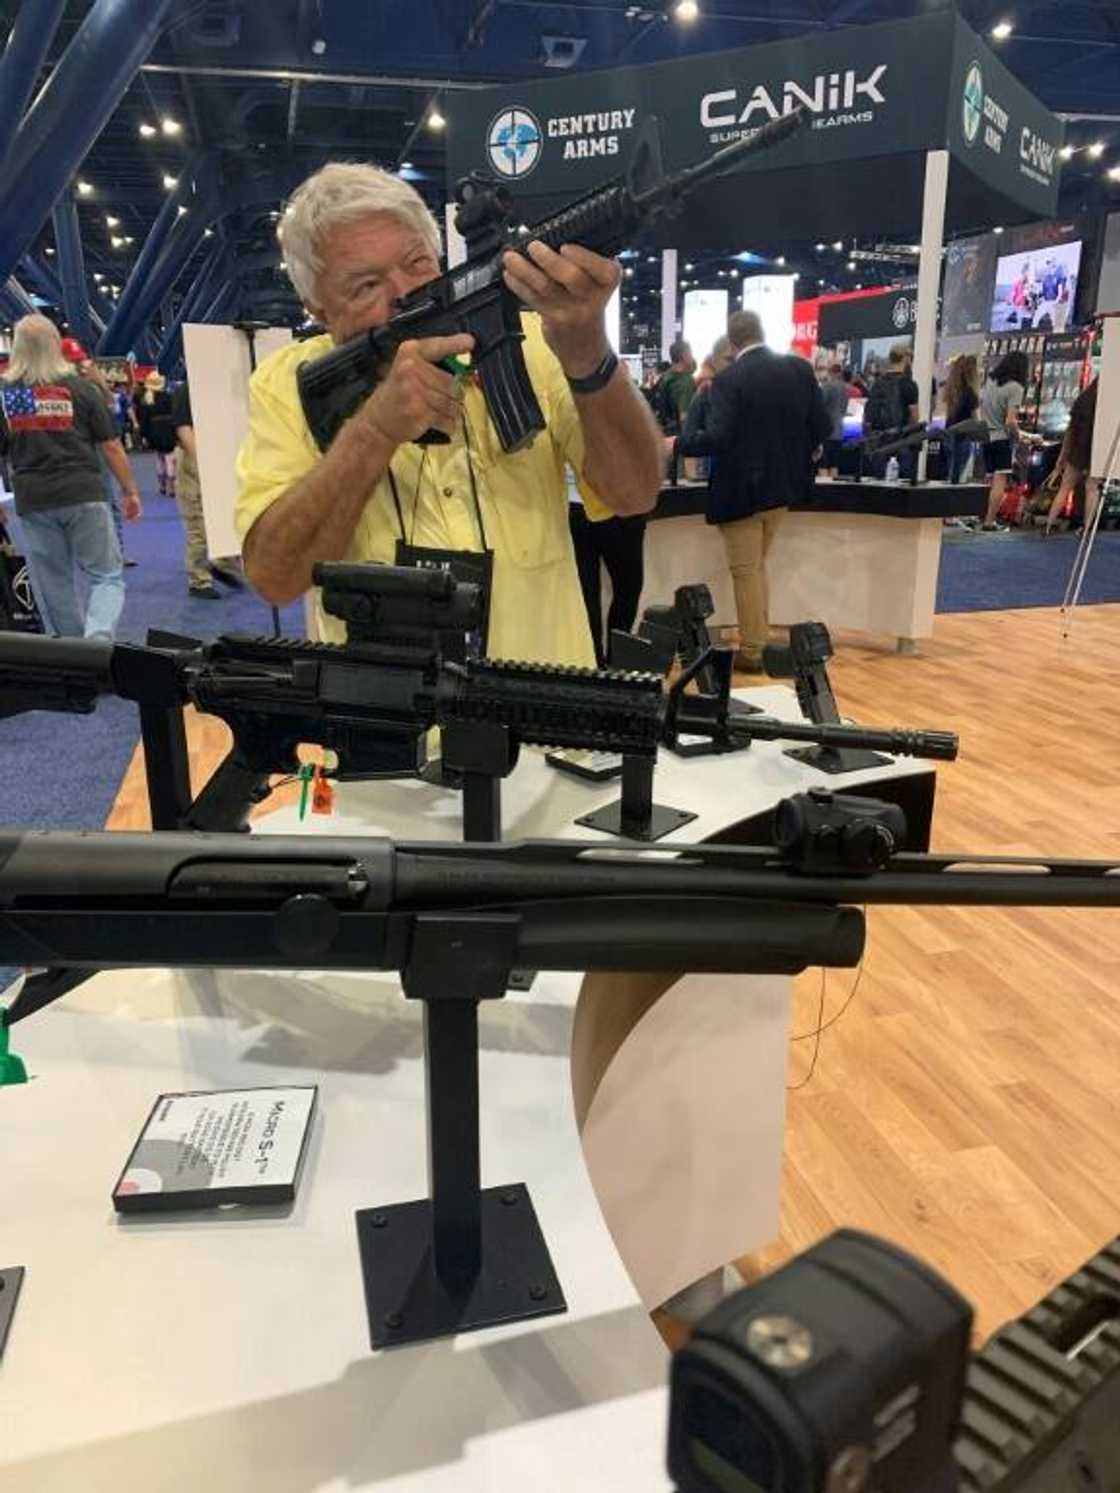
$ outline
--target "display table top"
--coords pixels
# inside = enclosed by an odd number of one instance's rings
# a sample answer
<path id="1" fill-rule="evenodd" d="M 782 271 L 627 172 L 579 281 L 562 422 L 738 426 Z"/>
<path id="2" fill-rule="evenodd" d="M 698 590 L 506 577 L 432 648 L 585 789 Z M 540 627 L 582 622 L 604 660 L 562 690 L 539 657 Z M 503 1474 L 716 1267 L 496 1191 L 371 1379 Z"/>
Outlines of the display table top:
<path id="1" fill-rule="evenodd" d="M 570 1307 L 567 1315 L 373 1355 L 368 1345 L 354 1211 L 427 1194 L 421 1011 L 392 976 L 150 970 L 103 973 L 12 1033 L 33 1081 L 3 1091 L 4 1174 L 0 1263 L 28 1269 L 0 1372 L 0 1486 L 66 1493 L 77 1487 L 219 1493 L 358 1493 L 369 1488 L 415 1493 L 665 1489 L 666 1355 L 607 1227 L 585 1163 L 573 1111 L 569 1051 L 579 977 L 540 973 L 529 992 L 482 1004 L 480 1016 L 483 1185 L 527 1181 Z M 293 1206 L 119 1219 L 109 1195 L 148 1112 L 160 1092 L 308 1083 L 320 1085 L 320 1107 L 298 1196 Z M 655 796 L 699 811 L 679 839 L 707 838 L 772 807 L 777 799 L 823 777 L 762 742 L 745 754 L 685 761 L 662 755 Z M 459 796 L 420 784 L 351 785 L 334 817 L 305 820 L 304 830 L 446 839 L 459 837 Z M 570 821 L 618 793 L 560 777 L 531 751 L 506 786 L 506 837 L 583 834 Z M 726 1229 L 734 1202 L 722 1172 L 711 1185 L 721 1207 L 690 1190 L 690 1216 Z M 933 775 L 928 763 L 904 762 L 831 782 L 845 786 Z M 771 1169 L 779 1173 L 784 1045 L 765 1060 L 775 1088 Z M 776 685 L 743 694 L 777 714 L 798 715 L 792 690 Z M 748 1064 L 758 1034 L 740 1020 L 729 1051 Z M 722 1169 L 742 1170 L 740 1149 L 711 1150 L 700 1128 L 695 1139 Z M 291 831 L 292 811 L 280 810 L 257 828 Z"/>
<path id="2" fill-rule="evenodd" d="M 986 485 L 977 483 L 957 484 L 930 482 L 915 487 L 905 482 L 888 483 L 868 478 L 859 483 L 849 479 L 821 479 L 816 482 L 811 500 L 790 511 L 795 512 L 861 514 L 910 519 L 964 517 L 981 517 L 986 509 L 988 490 Z M 684 482 L 663 487 L 651 519 L 691 516 L 705 513 L 706 482 Z"/>
<path id="3" fill-rule="evenodd" d="M 683 759 L 664 749 L 659 754 L 653 784 L 655 802 L 695 813 L 697 817 L 657 843 L 693 843 L 718 837 L 771 811 L 779 800 L 813 786 L 828 785 L 839 791 L 891 780 L 932 776 L 930 763 L 898 757 L 891 764 L 831 778 L 783 753 L 788 742 L 755 742 L 747 751 Z M 417 780 L 342 784 L 337 790 L 335 814 L 299 819 L 295 806 L 282 808 L 253 826 L 268 833 L 382 834 L 399 839 L 461 839 L 461 795 Z M 618 844 L 613 836 L 578 825 L 575 819 L 613 803 L 621 794 L 618 780 L 595 785 L 549 767 L 540 749 L 523 748 L 516 770 L 502 785 L 503 839 L 580 838 Z M 735 696 L 780 719 L 803 721 L 794 690 L 783 683 L 733 691 Z M 938 723 L 897 722 L 901 725 L 937 727 Z"/>
<path id="4" fill-rule="evenodd" d="M 28 1269 L 0 1370 L 0 1487 L 45 1493 L 152 1488 L 164 1493 L 354 1493 L 368 1489 L 438 1493 L 669 1487 L 664 1468 L 667 1357 L 603 1222 L 583 1161 L 569 1093 L 569 1033 L 579 976 L 539 975 L 531 993 L 484 1004 L 480 1019 L 484 1185 L 527 1180 L 570 1307 L 567 1315 L 373 1355 L 368 1345 L 354 1210 L 426 1195 L 421 1009 L 401 997 L 396 977 L 152 971 L 104 973 L 12 1034 L 33 1081 L 2 1092 L 4 1171 L 0 1263 Z M 320 1085 L 320 1106 L 299 1193 L 293 1206 L 118 1219 L 109 1193 L 155 1098 L 162 1092 L 311 1082 Z"/>

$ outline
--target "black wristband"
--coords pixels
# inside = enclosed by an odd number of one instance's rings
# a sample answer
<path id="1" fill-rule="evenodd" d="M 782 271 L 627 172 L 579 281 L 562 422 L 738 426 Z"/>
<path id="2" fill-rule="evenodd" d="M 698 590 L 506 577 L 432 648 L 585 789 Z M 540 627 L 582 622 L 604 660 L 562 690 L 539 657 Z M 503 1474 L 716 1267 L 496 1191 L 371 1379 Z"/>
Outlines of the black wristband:
<path id="1" fill-rule="evenodd" d="M 572 392 L 579 395 L 589 395 L 599 392 L 608 384 L 619 364 L 619 359 L 613 350 L 609 350 L 600 365 L 589 375 L 579 378 L 568 377 L 567 381 Z"/>

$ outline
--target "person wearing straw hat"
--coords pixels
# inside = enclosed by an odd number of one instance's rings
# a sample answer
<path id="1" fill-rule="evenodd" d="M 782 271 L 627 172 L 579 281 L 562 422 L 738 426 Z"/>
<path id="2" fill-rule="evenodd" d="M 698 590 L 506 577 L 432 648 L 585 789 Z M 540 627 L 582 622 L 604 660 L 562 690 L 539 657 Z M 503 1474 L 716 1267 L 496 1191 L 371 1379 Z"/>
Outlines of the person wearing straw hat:
<path id="1" fill-rule="evenodd" d="M 160 495 L 176 497 L 176 439 L 171 396 L 166 389 L 166 380 L 158 370 L 152 370 L 145 379 L 145 388 L 141 408 L 141 418 L 145 440 L 157 457 L 158 486 Z"/>

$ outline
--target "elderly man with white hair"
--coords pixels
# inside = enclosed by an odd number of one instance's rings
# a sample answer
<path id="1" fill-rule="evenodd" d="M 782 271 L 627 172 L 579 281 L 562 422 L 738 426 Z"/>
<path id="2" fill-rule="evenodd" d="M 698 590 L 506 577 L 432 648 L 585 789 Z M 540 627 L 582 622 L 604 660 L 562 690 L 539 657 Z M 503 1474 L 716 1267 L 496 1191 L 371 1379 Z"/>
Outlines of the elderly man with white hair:
<path id="1" fill-rule="evenodd" d="M 573 244 L 555 252 L 540 242 L 505 258 L 505 283 L 523 303 L 524 358 L 548 426 L 527 449 L 507 454 L 501 448 L 476 379 L 457 379 L 439 364 L 472 349 L 469 335 L 427 338 L 403 343 L 383 379 L 322 455 L 307 428 L 296 387 L 301 363 L 392 317 L 395 301 L 440 274 L 438 225 L 418 194 L 401 179 L 370 165 L 332 163 L 308 179 L 290 199 L 277 228 L 288 272 L 308 311 L 327 329 L 325 335 L 284 348 L 260 364 L 251 382 L 251 427 L 240 454 L 237 518 L 248 576 L 267 600 L 286 604 L 309 589 L 313 563 L 324 560 L 439 563 L 450 555 L 493 555 L 488 654 L 593 666 L 595 657 L 569 536 L 565 467 L 575 470 L 591 517 L 645 512 L 654 503 L 661 479 L 660 441 L 647 407 L 607 343 L 604 312 L 621 274 L 616 263 Z M 446 445 L 415 444 L 432 427 L 450 437 Z"/>
<path id="2" fill-rule="evenodd" d="M 47 630 L 59 636 L 112 637 L 124 603 L 123 557 L 107 496 L 99 451 L 121 488 L 124 517 L 137 520 L 142 512 L 138 491 L 112 417 L 98 388 L 77 374 L 64 356 L 58 328 L 44 315 L 28 315 L 16 323 L 10 360 L 0 390 L 0 447 L 10 459 L 16 506 L 34 593 Z M 84 605 L 77 592 L 75 571 L 89 584 Z"/>

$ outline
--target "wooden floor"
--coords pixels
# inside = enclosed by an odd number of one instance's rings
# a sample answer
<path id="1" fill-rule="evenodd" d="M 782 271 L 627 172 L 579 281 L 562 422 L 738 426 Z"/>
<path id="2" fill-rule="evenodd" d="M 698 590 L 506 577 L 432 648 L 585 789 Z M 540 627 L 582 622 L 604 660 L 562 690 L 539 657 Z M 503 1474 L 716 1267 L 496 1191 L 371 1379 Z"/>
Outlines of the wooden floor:
<path id="1" fill-rule="evenodd" d="M 778 1264 L 841 1224 L 885 1234 L 947 1273 L 977 1307 L 979 1336 L 1017 1315 L 1120 1231 L 1120 913 L 872 908 L 869 914 L 869 950 L 855 1001 L 840 1023 L 825 1035 L 812 1082 L 790 1094 L 781 1238 L 763 1254 L 741 1263 L 748 1274 Z M 963 739 L 960 760 L 939 768 L 934 848 L 1120 858 L 1120 605 L 1082 610 L 1064 641 L 1056 612 L 1040 610 L 937 617 L 936 636 L 917 657 L 900 657 L 863 637 L 838 635 L 832 677 L 842 711 L 863 723 L 956 729 Z M 203 780 L 225 750 L 226 729 L 211 719 L 195 718 L 190 728 L 195 779 Z M 109 828 L 146 828 L 142 766 L 137 757 L 126 776 Z M 798 981 L 794 1033 L 816 1026 L 821 976 L 813 973 Z M 844 1003 L 854 976 L 832 973 L 826 983 L 826 1018 Z M 801 1040 L 791 1048 L 790 1084 L 807 1074 L 814 1043 Z"/>

